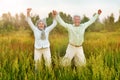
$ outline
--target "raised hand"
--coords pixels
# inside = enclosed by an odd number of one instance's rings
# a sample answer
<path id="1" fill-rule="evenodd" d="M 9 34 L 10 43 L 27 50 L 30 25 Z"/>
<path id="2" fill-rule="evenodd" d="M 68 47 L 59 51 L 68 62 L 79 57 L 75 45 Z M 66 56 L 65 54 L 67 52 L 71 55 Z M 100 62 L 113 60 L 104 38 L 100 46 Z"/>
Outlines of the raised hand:
<path id="1" fill-rule="evenodd" d="M 99 9 L 98 12 L 99 16 L 102 12 L 101 9 Z"/>
<path id="2" fill-rule="evenodd" d="M 53 10 L 52 13 L 53 18 L 54 17 L 58 14 L 56 10 Z"/>
<path id="3" fill-rule="evenodd" d="M 27 8 L 27 12 L 31 12 L 32 8 Z"/>
<path id="4" fill-rule="evenodd" d="M 32 8 L 27 8 L 27 15 L 29 18 L 30 15 L 30 11 L 31 13 Z"/>

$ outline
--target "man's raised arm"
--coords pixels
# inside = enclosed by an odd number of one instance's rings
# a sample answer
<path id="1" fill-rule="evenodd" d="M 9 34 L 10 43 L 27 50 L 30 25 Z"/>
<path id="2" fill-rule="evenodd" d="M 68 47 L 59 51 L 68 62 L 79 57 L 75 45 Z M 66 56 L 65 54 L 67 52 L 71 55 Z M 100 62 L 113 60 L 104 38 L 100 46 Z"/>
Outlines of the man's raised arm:
<path id="1" fill-rule="evenodd" d="M 89 21 L 84 23 L 85 27 L 86 28 L 96 21 L 96 20 L 102 12 L 100 9 L 99 9 L 97 14 L 89 20 Z"/>
<path id="2" fill-rule="evenodd" d="M 57 12 L 58 11 L 54 11 L 54 9 L 52 14 L 56 17 L 55 18 L 63 27 L 68 28 L 70 24 L 64 22 L 63 20 Z"/>

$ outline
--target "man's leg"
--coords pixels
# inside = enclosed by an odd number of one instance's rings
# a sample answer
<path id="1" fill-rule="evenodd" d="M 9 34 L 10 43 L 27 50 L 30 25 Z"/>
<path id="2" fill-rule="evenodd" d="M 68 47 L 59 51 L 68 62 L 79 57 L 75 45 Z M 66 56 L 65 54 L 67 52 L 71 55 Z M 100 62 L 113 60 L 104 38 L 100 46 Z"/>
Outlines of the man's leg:
<path id="1" fill-rule="evenodd" d="M 40 49 L 36 49 L 34 50 L 34 54 L 35 66 L 35 70 L 39 69 L 38 68 L 38 63 L 41 63 L 42 55 L 42 53 Z"/>
<path id="2" fill-rule="evenodd" d="M 74 62 L 75 60 L 75 66 L 84 66 L 86 63 L 86 59 L 84 54 L 83 47 L 79 47 L 75 49 L 77 50 L 75 51 L 77 51 L 75 55 Z"/>
<path id="3" fill-rule="evenodd" d="M 43 55 L 45 62 L 46 67 L 51 68 L 51 55 L 50 48 L 45 48 L 43 51 Z"/>
<path id="4" fill-rule="evenodd" d="M 74 52 L 74 47 L 70 45 L 68 45 L 65 56 L 63 58 L 61 62 L 61 65 L 64 66 L 70 66 L 71 65 L 71 61 L 73 58 L 75 54 L 74 55 L 75 50 Z"/>

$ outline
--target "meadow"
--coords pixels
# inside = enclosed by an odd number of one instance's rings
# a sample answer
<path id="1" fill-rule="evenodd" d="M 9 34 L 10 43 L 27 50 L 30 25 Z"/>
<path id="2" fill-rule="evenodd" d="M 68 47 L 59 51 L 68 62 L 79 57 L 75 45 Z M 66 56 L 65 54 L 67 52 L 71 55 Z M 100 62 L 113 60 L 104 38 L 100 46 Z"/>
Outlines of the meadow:
<path id="1" fill-rule="evenodd" d="M 2 34 L 0 34 L 0 80 L 120 80 L 120 32 L 86 32 L 85 35 L 85 41 L 83 45 L 84 51 L 87 61 L 87 62 L 86 66 L 77 68 L 72 65 L 72 67 L 67 67 L 63 68 L 63 67 L 59 65 L 59 63 L 61 59 L 64 55 L 67 47 L 68 41 L 68 34 L 57 34 L 51 33 L 50 38 L 51 47 L 52 61 L 52 71 L 48 71 L 45 67 L 44 64 L 41 64 L 41 67 L 37 73 L 35 72 L 34 67 L 34 61 L 33 56 L 34 52 L 34 38 L 31 32 L 22 30 L 23 31 L 14 31 L 9 33 L 9 32 Z"/>

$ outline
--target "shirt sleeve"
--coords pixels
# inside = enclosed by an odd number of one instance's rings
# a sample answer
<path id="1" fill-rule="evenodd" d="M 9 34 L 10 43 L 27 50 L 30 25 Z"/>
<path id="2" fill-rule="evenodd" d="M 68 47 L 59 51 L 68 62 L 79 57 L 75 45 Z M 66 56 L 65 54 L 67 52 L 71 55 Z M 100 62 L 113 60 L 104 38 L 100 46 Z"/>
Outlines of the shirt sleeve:
<path id="1" fill-rule="evenodd" d="M 64 22 L 60 16 L 59 13 L 56 17 L 56 19 L 63 27 L 68 28 L 69 28 L 70 24 Z"/>
<path id="2" fill-rule="evenodd" d="M 34 31 L 36 27 L 35 26 L 32 21 L 30 17 L 27 17 L 26 20 L 28 23 L 31 29 Z"/>
<path id="3" fill-rule="evenodd" d="M 99 16 L 99 14 L 96 14 L 96 15 L 89 20 L 89 21 L 84 23 L 84 25 L 85 29 L 93 23 L 94 23 Z"/>
<path id="4" fill-rule="evenodd" d="M 49 32 L 56 27 L 57 23 L 58 22 L 54 19 L 52 24 L 51 25 L 47 27 L 47 31 Z"/>

